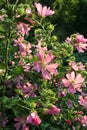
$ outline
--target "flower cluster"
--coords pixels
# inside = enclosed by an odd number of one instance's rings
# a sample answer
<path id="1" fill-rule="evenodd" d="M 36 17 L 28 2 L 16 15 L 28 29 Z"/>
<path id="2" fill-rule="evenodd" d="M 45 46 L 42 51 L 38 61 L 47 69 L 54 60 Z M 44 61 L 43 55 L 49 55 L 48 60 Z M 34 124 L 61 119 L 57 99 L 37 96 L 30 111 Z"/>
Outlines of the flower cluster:
<path id="1" fill-rule="evenodd" d="M 49 22 L 45 20 L 46 17 L 54 14 L 54 11 L 49 8 L 51 7 L 44 6 L 39 3 L 35 3 L 29 7 L 25 0 L 23 3 L 19 2 L 14 5 L 10 2 L 10 6 L 6 6 L 5 11 L 7 7 L 9 11 L 6 11 L 6 18 L 0 15 L 1 29 L 5 28 L 4 31 L 1 31 L 4 36 L 1 42 L 3 43 L 4 49 L 1 48 L 1 51 L 3 54 L 0 58 L 2 58 L 0 64 L 0 98 L 0 129 L 7 128 L 5 129 L 27 130 L 31 130 L 36 129 L 40 130 L 59 129 L 63 129 L 81 130 L 84 126 L 84 130 L 87 130 L 87 92 L 86 88 L 87 78 L 87 65 L 81 62 L 77 62 L 73 49 L 76 48 L 78 51 L 83 53 L 87 48 L 87 39 L 85 39 L 83 35 L 79 34 L 79 33 L 72 35 L 66 39 L 64 43 L 60 44 L 56 36 L 52 36 L 52 31 L 54 30 L 54 26 Z M 8 13 L 12 11 L 11 15 Z M 4 25 L 4 24 L 6 23 L 6 29 Z M 32 1 L 28 4 L 32 3 Z"/>

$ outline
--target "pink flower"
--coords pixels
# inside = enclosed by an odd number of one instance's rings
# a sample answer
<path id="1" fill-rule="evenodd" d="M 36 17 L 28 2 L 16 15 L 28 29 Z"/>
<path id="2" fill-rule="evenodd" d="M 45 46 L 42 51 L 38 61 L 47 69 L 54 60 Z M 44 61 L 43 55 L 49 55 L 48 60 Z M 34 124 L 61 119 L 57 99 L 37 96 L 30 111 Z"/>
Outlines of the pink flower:
<path id="1" fill-rule="evenodd" d="M 81 122 L 83 126 L 83 127 L 87 126 L 87 116 L 85 115 L 84 115 L 81 120 Z"/>
<path id="2" fill-rule="evenodd" d="M 42 47 L 42 49 L 40 49 L 38 54 L 37 55 L 37 56 L 39 60 L 40 61 L 34 62 L 34 70 L 37 70 L 35 71 L 40 72 L 41 70 L 42 74 L 42 77 L 45 79 L 51 79 L 51 75 L 54 75 L 52 74 L 56 75 L 57 73 L 57 69 L 56 69 L 58 65 L 59 64 L 54 63 L 56 64 L 51 63 L 50 65 L 50 63 L 54 58 L 54 54 L 53 56 L 51 52 L 48 52 L 47 56 L 46 54 L 45 56 L 45 51 Z"/>
<path id="3" fill-rule="evenodd" d="M 29 33 L 30 29 L 27 23 L 26 25 L 25 23 L 19 22 L 17 26 L 19 34 L 21 34 L 23 36 L 26 34 L 28 37 L 28 31 Z M 27 9 L 27 11 L 28 11 L 28 10 Z"/>
<path id="4" fill-rule="evenodd" d="M 37 84 L 35 84 L 33 85 L 28 82 L 27 83 L 23 83 L 19 82 L 16 86 L 18 89 L 22 90 L 23 93 L 25 98 L 28 97 L 32 96 L 30 97 L 36 97 L 35 91 L 37 90 Z"/>
<path id="5" fill-rule="evenodd" d="M 22 37 L 18 37 L 20 38 L 14 40 L 14 46 L 18 46 L 19 44 L 23 43 L 24 39 L 24 37 L 20 36 Z"/>
<path id="6" fill-rule="evenodd" d="M 72 42 L 72 39 L 69 37 L 67 37 L 65 41 L 65 42 L 70 43 Z"/>
<path id="7" fill-rule="evenodd" d="M 71 120 L 67 119 L 66 122 L 68 125 L 72 125 L 72 124 Z"/>
<path id="8" fill-rule="evenodd" d="M 29 42 L 25 43 L 24 41 L 24 37 L 20 36 L 22 37 L 18 37 L 20 38 L 14 40 L 14 46 L 19 46 L 19 50 L 18 54 L 15 55 L 18 55 L 19 54 L 23 57 L 27 56 L 25 55 L 30 55 L 32 51 L 30 50 L 31 48 L 31 46 Z"/>
<path id="9" fill-rule="evenodd" d="M 35 84 L 33 85 L 28 82 L 22 86 L 24 87 L 22 88 L 23 92 L 25 95 L 24 97 L 31 97 L 29 96 L 33 97 L 36 97 L 35 91 L 37 90 L 37 84 Z"/>
<path id="10" fill-rule="evenodd" d="M 83 53 L 85 49 L 86 51 L 87 49 L 87 42 L 86 44 L 87 40 L 87 39 L 84 38 L 84 36 L 77 33 L 76 36 L 76 41 L 77 43 L 75 45 L 78 51 Z"/>
<path id="11" fill-rule="evenodd" d="M 37 114 L 38 113 L 34 112 L 32 113 L 27 117 L 26 122 L 28 124 L 32 124 L 36 126 L 40 124 L 41 124 L 41 120 Z"/>
<path id="12" fill-rule="evenodd" d="M 30 63 L 27 64 L 23 66 L 25 72 L 29 72 L 30 67 Z"/>
<path id="13" fill-rule="evenodd" d="M 76 62 L 72 61 L 74 62 L 70 62 L 69 64 L 73 69 L 74 70 L 76 71 L 81 70 L 85 70 L 85 66 L 80 62 L 76 64 Z"/>
<path id="14" fill-rule="evenodd" d="M 43 17 L 51 15 L 55 13 L 54 11 L 50 10 L 50 7 L 47 8 L 47 6 L 43 6 L 39 3 L 34 2 L 36 3 L 34 4 L 38 12 L 38 14 L 42 16 Z"/>
<path id="15" fill-rule="evenodd" d="M 60 113 L 60 109 L 58 108 L 54 105 L 50 108 L 51 109 L 46 110 L 46 114 L 49 114 L 56 115 Z"/>
<path id="16" fill-rule="evenodd" d="M 87 111 L 87 96 L 84 97 L 84 98 L 81 96 L 79 96 L 79 104 L 82 105 Z"/>
<path id="17" fill-rule="evenodd" d="M 22 57 L 26 57 L 25 56 L 30 54 L 31 53 L 31 49 L 30 51 L 31 47 L 30 43 L 20 43 L 19 45 L 20 49 L 19 47 L 19 53 L 20 53 Z"/>
<path id="18" fill-rule="evenodd" d="M 74 71 L 70 73 L 69 73 L 66 75 L 67 79 L 66 78 L 62 79 L 62 81 L 64 85 L 64 86 L 68 88 L 68 92 L 75 93 L 76 91 L 76 90 L 80 92 L 82 91 L 80 87 L 81 87 L 84 81 L 84 78 L 79 74 L 76 75 L 76 78 L 75 76 L 75 72 Z"/>
<path id="19" fill-rule="evenodd" d="M 75 119 L 76 122 L 81 122 L 81 118 L 77 117 Z"/>
<path id="20" fill-rule="evenodd" d="M 81 36 L 78 32 L 77 34 L 71 35 L 70 39 L 68 36 L 65 41 L 65 42 L 69 43 L 73 46 L 77 48 L 75 49 L 79 50 L 77 51 L 83 53 L 86 49 L 87 51 L 87 38 L 86 40 L 82 34 Z"/>
<path id="21" fill-rule="evenodd" d="M 29 129 L 26 124 L 25 119 L 24 117 L 17 117 L 13 120 L 16 121 L 16 124 L 14 125 L 16 129 L 17 130 L 21 130 L 19 129 L 24 130 L 29 130 Z"/>

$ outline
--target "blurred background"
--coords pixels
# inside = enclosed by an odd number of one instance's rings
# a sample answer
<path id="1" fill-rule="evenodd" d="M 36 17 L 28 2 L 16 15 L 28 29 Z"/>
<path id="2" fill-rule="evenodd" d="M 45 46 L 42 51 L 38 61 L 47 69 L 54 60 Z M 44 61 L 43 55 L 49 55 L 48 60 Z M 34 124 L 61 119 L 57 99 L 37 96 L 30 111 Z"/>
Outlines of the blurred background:
<path id="1" fill-rule="evenodd" d="M 78 33 L 83 34 L 86 39 L 87 37 L 87 0 L 40 0 L 38 1 L 44 5 L 46 5 L 55 11 L 55 14 L 50 17 L 51 23 L 53 23 L 55 26 L 54 35 L 58 36 L 58 40 L 61 42 L 65 40 L 67 36 L 70 36 L 71 34 Z M 86 53 L 81 53 L 75 52 L 75 56 L 77 57 L 77 61 L 82 61 L 83 63 L 87 63 L 87 51 L 84 52 Z M 49 17 L 48 18 L 49 20 Z"/>
<path id="2" fill-rule="evenodd" d="M 87 0 L 40 0 L 40 4 L 41 3 L 44 5 L 46 5 L 50 7 L 55 11 L 55 16 L 54 14 L 51 18 L 51 22 L 56 25 L 55 28 L 56 28 L 54 33 L 58 36 L 60 42 L 61 41 L 65 40 L 66 37 L 74 33 L 80 32 L 78 33 L 85 35 L 83 36 L 87 37 Z"/>

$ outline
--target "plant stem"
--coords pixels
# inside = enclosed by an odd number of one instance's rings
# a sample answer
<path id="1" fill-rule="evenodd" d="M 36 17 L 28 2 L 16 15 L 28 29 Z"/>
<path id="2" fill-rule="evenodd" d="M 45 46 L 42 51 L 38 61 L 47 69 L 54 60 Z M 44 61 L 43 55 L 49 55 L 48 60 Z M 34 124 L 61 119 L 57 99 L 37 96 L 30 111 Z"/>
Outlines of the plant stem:
<path id="1" fill-rule="evenodd" d="M 4 78 L 6 81 L 6 77 L 8 73 L 8 52 L 9 40 L 7 40 L 6 47 L 6 54 L 5 65 L 6 63 L 5 74 Z"/>
<path id="2" fill-rule="evenodd" d="M 15 8 L 19 1 L 20 0 L 16 0 L 16 1 L 12 9 L 13 12 Z"/>

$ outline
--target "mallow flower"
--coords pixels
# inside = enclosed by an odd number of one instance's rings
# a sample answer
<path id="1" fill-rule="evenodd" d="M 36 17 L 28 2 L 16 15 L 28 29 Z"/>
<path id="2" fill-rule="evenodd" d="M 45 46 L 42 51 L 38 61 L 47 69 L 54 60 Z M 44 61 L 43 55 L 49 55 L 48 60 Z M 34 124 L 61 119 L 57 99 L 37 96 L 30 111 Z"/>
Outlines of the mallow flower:
<path id="1" fill-rule="evenodd" d="M 37 3 L 35 2 L 34 4 L 37 10 L 39 15 L 43 17 L 45 17 L 51 15 L 55 13 L 52 9 L 51 11 L 49 6 L 47 9 L 47 6 L 43 6 L 39 3 Z"/>
<path id="2" fill-rule="evenodd" d="M 42 48 L 38 51 L 40 52 L 36 54 L 38 55 L 36 55 L 38 59 L 38 61 L 34 62 L 34 68 L 33 66 L 34 70 L 37 70 L 35 71 L 40 72 L 41 70 L 42 76 L 45 80 L 46 79 L 50 80 L 52 76 L 52 75 L 56 75 L 57 73 L 57 69 L 55 69 L 59 66 L 58 65 L 57 63 L 51 63 L 54 58 L 54 55 L 50 52 L 47 53 L 49 54 L 45 54 L 45 49 Z"/>
<path id="3" fill-rule="evenodd" d="M 27 118 L 26 121 L 27 124 L 31 124 L 37 126 L 41 124 L 41 120 L 39 116 L 38 116 L 36 112 L 31 113 Z"/>
<path id="4" fill-rule="evenodd" d="M 67 87 L 68 88 L 68 92 L 70 93 L 71 92 L 71 93 L 75 93 L 76 91 L 79 91 L 80 92 L 83 91 L 81 90 L 81 87 L 84 81 L 84 78 L 81 76 L 81 74 L 77 74 L 76 76 L 74 71 L 70 73 L 66 74 L 66 78 L 62 79 L 62 81 L 65 87 Z M 67 79 L 66 79 L 67 78 Z"/>
<path id="5" fill-rule="evenodd" d="M 84 96 L 84 97 L 80 95 L 79 97 L 79 101 L 78 101 L 80 105 L 82 105 L 87 111 L 87 96 Z"/>
<path id="6" fill-rule="evenodd" d="M 57 108 L 54 104 L 51 108 L 47 109 L 45 113 L 47 114 L 56 115 L 60 113 L 60 110 L 61 109 Z"/>

